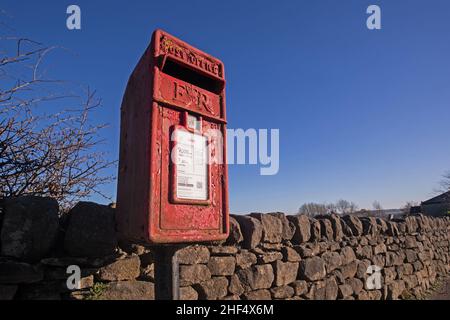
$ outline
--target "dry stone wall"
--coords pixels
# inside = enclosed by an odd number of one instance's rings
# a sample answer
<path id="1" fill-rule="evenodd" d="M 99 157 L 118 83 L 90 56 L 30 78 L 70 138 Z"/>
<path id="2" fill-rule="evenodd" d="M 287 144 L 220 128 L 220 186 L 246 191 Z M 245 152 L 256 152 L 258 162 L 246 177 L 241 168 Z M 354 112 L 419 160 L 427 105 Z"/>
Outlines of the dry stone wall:
<path id="1" fill-rule="evenodd" d="M 281 213 L 253 213 L 249 215 L 233 215 L 230 220 L 230 237 L 221 243 L 193 245 L 184 247 L 177 252 L 180 272 L 181 298 L 186 300 L 207 299 L 283 299 L 376 300 L 420 297 L 440 277 L 448 276 L 450 269 L 450 221 L 448 217 L 437 218 L 414 216 L 399 220 L 388 221 L 377 218 L 330 215 L 310 218 L 303 215 L 292 216 Z M 136 244 L 118 242 L 115 229 L 114 208 L 82 201 L 62 217 L 58 217 L 58 204 L 52 198 L 22 197 L 4 201 L 0 207 L 0 299 L 154 299 L 154 263 L 151 248 Z M 81 276 L 78 288 L 70 291 L 67 286 L 67 268 L 74 265 L 81 267 Z M 381 288 L 373 287 L 369 278 L 374 268 L 379 268 Z"/>

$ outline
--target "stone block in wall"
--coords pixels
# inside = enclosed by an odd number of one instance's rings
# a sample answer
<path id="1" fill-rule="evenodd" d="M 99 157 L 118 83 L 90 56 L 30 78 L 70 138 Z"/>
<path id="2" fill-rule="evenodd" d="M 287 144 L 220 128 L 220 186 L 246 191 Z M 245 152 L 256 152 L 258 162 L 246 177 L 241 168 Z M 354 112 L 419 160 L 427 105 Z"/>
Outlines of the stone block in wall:
<path id="1" fill-rule="evenodd" d="M 354 261 L 348 264 L 344 265 L 343 265 L 338 269 L 342 274 L 345 279 L 351 278 L 355 277 L 357 271 L 358 265 L 358 261 Z"/>
<path id="2" fill-rule="evenodd" d="M 242 242 L 244 239 L 240 226 L 238 222 L 234 217 L 230 216 L 229 219 L 229 235 L 225 243 L 228 245 L 236 245 Z"/>
<path id="3" fill-rule="evenodd" d="M 275 287 L 270 289 L 271 294 L 273 299 L 285 299 L 289 298 L 293 296 L 295 292 L 293 288 L 293 287 L 285 285 L 286 286 Z"/>
<path id="4" fill-rule="evenodd" d="M 375 217 L 361 217 L 360 220 L 363 226 L 363 234 L 366 235 L 374 236 L 377 235 L 378 231 L 378 225 Z"/>
<path id="5" fill-rule="evenodd" d="M 288 220 L 287 216 L 284 213 L 280 212 L 274 212 L 272 213 L 268 213 L 268 215 L 272 215 L 276 217 L 281 221 L 282 225 L 282 239 L 290 241 L 293 237 L 296 230 L 296 226 L 292 222 Z"/>
<path id="6" fill-rule="evenodd" d="M 368 292 L 364 290 L 362 290 L 357 294 L 355 294 L 355 299 L 358 300 L 370 300 L 370 298 Z"/>
<path id="7" fill-rule="evenodd" d="M 375 255 L 377 255 L 382 253 L 386 253 L 387 251 L 386 245 L 383 243 L 376 245 L 373 249 L 374 256 Z"/>
<path id="8" fill-rule="evenodd" d="M 279 243 L 282 241 L 283 227 L 282 221 L 277 217 L 273 215 L 268 214 L 256 213 L 251 213 L 250 216 L 257 219 L 261 222 L 263 230 L 263 234 L 262 241 L 270 243 Z"/>
<path id="9" fill-rule="evenodd" d="M 211 279 L 211 273 L 207 266 L 202 264 L 195 264 L 193 265 L 180 265 L 179 269 L 180 275 L 179 274 L 180 282 L 180 286 L 187 286 L 202 282 Z"/>
<path id="10" fill-rule="evenodd" d="M 120 281 L 118 282 L 111 282 L 107 284 L 105 289 L 101 293 L 98 298 L 100 300 L 155 300 L 154 288 L 154 284 L 150 282 L 142 281 Z"/>
<path id="11" fill-rule="evenodd" d="M 376 255 L 375 255 L 370 259 L 372 263 L 372 265 L 375 265 L 381 268 L 383 268 L 385 265 L 385 256 L 380 254 Z"/>
<path id="12" fill-rule="evenodd" d="M 35 266 L 25 263 L 13 261 L 5 260 L 0 260 L 0 284 L 10 284 L 31 283 L 38 282 L 43 279 L 43 269 L 37 266 Z"/>
<path id="13" fill-rule="evenodd" d="M 307 293 L 308 291 L 308 283 L 304 280 L 297 280 L 292 283 L 289 285 L 293 287 L 295 295 L 297 296 L 301 296 Z"/>
<path id="14" fill-rule="evenodd" d="M 277 251 L 270 251 L 266 252 L 262 251 L 258 251 L 260 252 L 257 256 L 258 263 L 262 264 L 271 263 L 278 260 L 282 260 L 283 259 L 283 255 L 281 252 Z"/>
<path id="15" fill-rule="evenodd" d="M 18 287 L 17 285 L 0 285 L 0 301 L 9 300 L 13 300 L 14 297 L 17 291 Z"/>
<path id="16" fill-rule="evenodd" d="M 187 264 L 185 265 L 194 264 L 201 264 L 208 263 L 208 262 L 210 258 L 210 253 L 207 247 L 202 245 L 195 245 L 193 246 L 189 246 L 181 249 L 177 251 L 177 257 L 179 264 Z"/>
<path id="17" fill-rule="evenodd" d="M 198 300 L 198 294 L 196 290 L 190 286 L 186 286 L 188 287 L 180 287 L 179 292 L 180 301 L 181 300 Z"/>
<path id="18" fill-rule="evenodd" d="M 261 222 L 257 219 L 249 216 L 237 215 L 232 216 L 236 219 L 240 226 L 244 239 L 242 244 L 244 248 L 248 249 L 252 249 L 259 245 L 261 241 L 263 232 L 263 228 Z"/>
<path id="19" fill-rule="evenodd" d="M 64 239 L 64 249 L 69 255 L 77 257 L 100 257 L 113 254 L 118 243 L 115 228 L 115 213 L 114 209 L 107 206 L 89 202 L 80 202 L 67 213 L 68 217 L 68 225 Z"/>
<path id="20" fill-rule="evenodd" d="M 273 263 L 273 265 L 275 273 L 275 282 L 276 286 L 282 286 L 287 285 L 293 282 L 297 279 L 299 264 L 298 262 L 287 262 L 277 261 Z"/>
<path id="21" fill-rule="evenodd" d="M 326 268 L 324 260 L 318 257 L 311 257 L 313 258 L 308 258 L 303 260 L 300 262 L 300 266 L 299 275 L 301 279 L 305 279 L 309 281 L 316 281 L 325 278 L 326 274 Z"/>
<path id="22" fill-rule="evenodd" d="M 406 236 L 405 241 L 405 247 L 409 249 L 412 248 L 416 248 L 417 246 L 417 241 L 415 236 Z"/>
<path id="23" fill-rule="evenodd" d="M 218 276 L 226 276 L 233 275 L 235 270 L 236 264 L 236 258 L 231 256 L 215 256 L 211 257 L 207 265 L 211 273 L 211 275 Z"/>
<path id="24" fill-rule="evenodd" d="M 339 267 L 342 263 L 342 259 L 340 254 L 336 252 L 330 252 L 332 251 L 323 253 L 321 257 L 325 263 L 325 268 L 326 266 L 327 273 L 329 273 Z"/>
<path id="25" fill-rule="evenodd" d="M 263 289 L 262 290 L 258 290 L 249 292 L 244 294 L 243 296 L 245 300 L 271 300 L 271 294 L 269 290 Z"/>
<path id="26" fill-rule="evenodd" d="M 325 218 L 320 218 L 318 220 L 320 224 L 321 233 L 321 237 L 323 237 L 329 241 L 332 241 L 333 239 L 333 231 L 331 221 Z"/>
<path id="27" fill-rule="evenodd" d="M 295 231 L 291 241 L 295 244 L 300 244 L 309 241 L 311 236 L 311 230 L 310 219 L 305 215 L 294 215 L 292 216 L 288 216 L 289 221 L 295 226 Z"/>
<path id="28" fill-rule="evenodd" d="M 373 251 L 372 246 L 368 245 L 363 245 L 365 246 L 358 246 L 356 249 L 356 257 L 359 259 L 371 259 L 373 254 Z"/>
<path id="29" fill-rule="evenodd" d="M 290 247 L 284 247 L 282 248 L 283 260 L 286 261 L 293 262 L 297 262 L 301 260 L 301 256 L 297 253 L 297 251 Z"/>
<path id="30" fill-rule="evenodd" d="M 224 300 L 241 300 L 239 296 L 237 295 L 231 295 L 227 296 L 221 299 Z"/>
<path id="31" fill-rule="evenodd" d="M 275 277 L 273 269 L 270 264 L 266 264 L 262 265 L 258 265 L 254 266 L 250 269 L 246 269 L 238 270 L 236 274 L 241 282 L 242 285 L 246 291 L 261 289 L 266 289 L 271 287 Z"/>
<path id="32" fill-rule="evenodd" d="M 199 299 L 214 300 L 220 299 L 224 297 L 228 294 L 228 281 L 226 277 L 213 277 L 211 279 L 198 284 L 194 285 L 194 287 L 198 293 Z"/>
<path id="33" fill-rule="evenodd" d="M 397 237 L 399 234 L 399 232 L 398 227 L 396 222 L 388 221 L 387 224 L 387 234 L 393 237 Z"/>
<path id="34" fill-rule="evenodd" d="M 396 300 L 402 295 L 406 288 L 403 280 L 396 280 L 398 281 L 394 281 L 388 285 L 387 286 L 387 294 L 386 298 L 389 300 Z"/>
<path id="35" fill-rule="evenodd" d="M 384 219 L 380 218 L 375 218 L 376 224 L 377 222 L 379 232 L 383 234 L 385 234 L 387 232 L 388 228 L 387 223 Z"/>
<path id="36" fill-rule="evenodd" d="M 209 249 L 212 255 L 219 256 L 225 256 L 234 255 L 238 252 L 238 248 L 234 246 L 210 246 Z"/>
<path id="37" fill-rule="evenodd" d="M 344 299 L 347 297 L 351 296 L 353 293 L 352 287 L 350 285 L 344 284 L 338 286 L 338 298 L 340 299 Z"/>
<path id="38" fill-rule="evenodd" d="M 316 242 L 317 242 L 321 240 L 321 228 L 320 223 L 318 220 L 314 219 L 310 219 L 310 231 L 311 235 L 310 240 Z"/>
<path id="39" fill-rule="evenodd" d="M 413 263 L 414 262 L 418 259 L 416 251 L 412 249 L 409 249 L 405 250 L 406 257 L 406 261 L 409 263 Z"/>
<path id="40" fill-rule="evenodd" d="M 133 280 L 140 276 L 140 260 L 137 255 L 133 255 L 116 261 L 99 269 L 96 275 L 97 280 L 102 281 L 114 281 Z"/>
<path id="41" fill-rule="evenodd" d="M 57 201 L 51 198 L 28 196 L 6 199 L 2 207 L 4 212 L 0 235 L 1 251 L 1 255 L 13 257 L 26 261 L 36 261 L 47 255 L 55 244 L 59 226 L 59 220 L 58 213 L 59 207 Z"/>
<path id="42" fill-rule="evenodd" d="M 304 244 L 298 245 L 293 247 L 300 255 L 303 259 L 305 258 L 312 257 L 320 254 L 320 248 L 318 244 L 316 243 L 306 243 Z"/>
<path id="43" fill-rule="evenodd" d="M 342 218 L 342 219 L 345 223 L 350 229 L 352 233 L 352 236 L 361 236 L 363 233 L 363 227 L 362 223 L 358 217 L 351 215 L 347 215 Z"/>
<path id="44" fill-rule="evenodd" d="M 356 256 L 354 250 L 349 246 L 347 246 L 342 248 L 340 253 L 343 265 L 348 264 L 356 260 Z"/>
<path id="45" fill-rule="evenodd" d="M 370 260 L 366 259 L 362 260 L 359 260 L 357 266 L 357 270 L 356 277 L 360 279 L 364 279 L 367 277 L 367 273 L 368 267 L 372 264 Z"/>
<path id="46" fill-rule="evenodd" d="M 345 280 L 345 284 L 351 287 L 353 294 L 357 295 L 363 290 L 365 282 L 357 278 L 350 278 Z"/>
<path id="47" fill-rule="evenodd" d="M 338 285 L 336 279 L 333 277 L 331 277 L 325 280 L 325 300 L 336 300 L 338 295 Z"/>
<path id="48" fill-rule="evenodd" d="M 257 263 L 257 258 L 255 254 L 247 250 L 243 249 L 237 254 L 236 255 L 236 263 L 237 267 L 239 267 L 243 269 L 247 268 Z"/>
<path id="49" fill-rule="evenodd" d="M 369 290 L 371 291 L 367 291 L 368 299 L 369 300 L 381 300 L 383 295 L 381 291 L 379 290 Z"/>
<path id="50" fill-rule="evenodd" d="M 235 274 L 230 277 L 228 290 L 231 294 L 240 296 L 242 294 L 245 292 L 244 286 L 242 284 L 239 278 L 239 277 Z"/>

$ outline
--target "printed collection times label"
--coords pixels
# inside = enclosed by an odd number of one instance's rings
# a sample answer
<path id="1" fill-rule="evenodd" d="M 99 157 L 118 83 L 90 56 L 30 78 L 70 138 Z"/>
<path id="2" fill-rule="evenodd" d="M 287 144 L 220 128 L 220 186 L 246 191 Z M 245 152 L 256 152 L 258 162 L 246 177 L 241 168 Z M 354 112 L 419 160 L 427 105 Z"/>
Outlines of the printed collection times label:
<path id="1" fill-rule="evenodd" d="M 176 179 L 176 194 L 179 199 L 200 200 L 208 200 L 208 167 L 207 163 L 208 155 L 207 137 L 179 129 L 175 131 L 175 138 L 177 151 L 176 162 L 177 166 Z"/>

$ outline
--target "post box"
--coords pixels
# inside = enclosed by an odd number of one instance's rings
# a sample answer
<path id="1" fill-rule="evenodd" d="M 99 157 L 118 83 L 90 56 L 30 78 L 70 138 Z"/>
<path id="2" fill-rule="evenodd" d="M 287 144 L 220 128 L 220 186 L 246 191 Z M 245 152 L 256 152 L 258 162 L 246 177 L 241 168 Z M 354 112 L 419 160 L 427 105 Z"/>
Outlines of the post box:
<path id="1" fill-rule="evenodd" d="M 160 30 L 153 32 L 152 41 L 135 68 L 129 79 L 121 106 L 121 122 L 117 206 L 117 228 L 122 239 L 149 244 L 176 243 L 221 240 L 228 236 L 228 181 L 226 160 L 226 114 L 224 65 L 221 61 Z"/>

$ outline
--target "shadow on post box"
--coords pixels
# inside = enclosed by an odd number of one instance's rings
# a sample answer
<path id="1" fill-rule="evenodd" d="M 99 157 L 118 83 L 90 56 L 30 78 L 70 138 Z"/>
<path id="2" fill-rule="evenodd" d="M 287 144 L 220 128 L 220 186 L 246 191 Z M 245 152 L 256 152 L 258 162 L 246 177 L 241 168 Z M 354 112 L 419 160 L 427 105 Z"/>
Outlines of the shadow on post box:
<path id="1" fill-rule="evenodd" d="M 178 243 L 223 240 L 228 236 L 228 183 L 226 159 L 226 121 L 224 65 L 221 61 L 160 30 L 156 30 L 153 34 L 151 43 L 130 76 L 122 102 L 117 207 L 117 226 L 121 239 L 149 244 Z"/>

